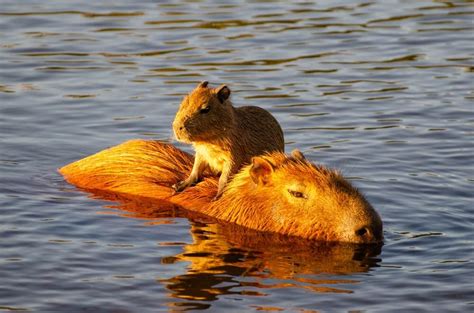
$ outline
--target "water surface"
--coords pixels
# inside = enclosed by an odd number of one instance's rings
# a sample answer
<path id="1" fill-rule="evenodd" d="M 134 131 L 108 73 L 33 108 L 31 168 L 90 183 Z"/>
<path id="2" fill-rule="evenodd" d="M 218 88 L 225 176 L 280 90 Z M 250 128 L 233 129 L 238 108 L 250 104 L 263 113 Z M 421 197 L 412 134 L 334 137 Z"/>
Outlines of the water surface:
<path id="1" fill-rule="evenodd" d="M 330 1 L 308 2 L 266 1 L 228 1 L 216 3 L 201 1 L 27 1 L 1 0 L 0 23 L 0 311 L 55 312 L 144 312 L 198 310 L 237 312 L 242 311 L 337 312 L 468 312 L 474 309 L 473 229 L 474 39 L 474 5 L 472 1 Z M 111 202 L 69 186 L 56 171 L 58 167 L 128 139 L 141 138 L 173 142 L 170 124 L 183 96 L 203 79 L 215 84 L 227 83 L 233 91 L 232 98 L 235 105 L 258 105 L 274 113 L 284 129 L 288 151 L 299 147 L 310 160 L 341 169 L 364 193 L 384 219 L 386 244 L 380 249 L 310 242 L 251 232 L 183 212 L 161 210 L 141 204 Z"/>

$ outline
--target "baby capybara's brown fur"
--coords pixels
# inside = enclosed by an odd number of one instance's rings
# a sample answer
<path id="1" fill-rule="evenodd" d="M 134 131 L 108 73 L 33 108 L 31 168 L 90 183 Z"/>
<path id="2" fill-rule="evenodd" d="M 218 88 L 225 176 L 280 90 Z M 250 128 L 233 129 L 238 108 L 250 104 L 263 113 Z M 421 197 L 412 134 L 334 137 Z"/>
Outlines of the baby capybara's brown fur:
<path id="1" fill-rule="evenodd" d="M 253 106 L 247 106 L 235 108 L 230 101 L 230 89 L 224 85 L 214 89 L 208 87 L 208 82 L 202 82 L 188 95 L 184 98 L 173 122 L 173 128 L 176 138 L 180 141 L 193 144 L 196 153 L 193 168 L 189 176 L 184 180 L 179 182 L 174 186 L 177 191 L 181 191 L 198 181 L 207 167 L 216 174 L 220 173 L 216 199 L 221 195 L 229 179 L 240 170 L 244 164 L 249 164 L 252 157 L 274 151 L 284 151 L 284 141 L 282 129 L 275 118 L 268 112 L 261 108 Z"/>
<path id="2" fill-rule="evenodd" d="M 215 201 L 211 201 L 217 189 L 217 177 L 213 176 L 207 177 L 195 186 L 188 188 L 180 193 L 175 193 L 171 186 L 186 177 L 193 165 L 192 156 L 170 145 L 153 141 L 133 140 L 108 149 L 65 166 L 59 170 L 70 183 L 85 189 L 106 191 L 161 200 L 169 204 L 175 204 L 189 210 L 199 212 L 215 218 L 234 223 L 257 230 L 277 233 L 324 241 L 338 241 L 358 243 L 367 243 L 380 242 L 382 238 L 382 223 L 378 214 L 360 193 L 337 172 L 309 162 L 297 151 L 288 156 L 280 152 L 276 152 L 253 158 L 251 163 L 243 168 L 226 186 L 221 197 Z"/>

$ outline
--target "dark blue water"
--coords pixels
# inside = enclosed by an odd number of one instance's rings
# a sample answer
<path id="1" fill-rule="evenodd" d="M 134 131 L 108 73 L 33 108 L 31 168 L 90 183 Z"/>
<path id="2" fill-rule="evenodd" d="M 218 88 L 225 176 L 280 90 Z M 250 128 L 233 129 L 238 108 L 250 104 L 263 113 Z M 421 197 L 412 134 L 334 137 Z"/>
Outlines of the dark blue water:
<path id="1" fill-rule="evenodd" d="M 0 15 L 0 311 L 55 312 L 142 312 L 200 310 L 233 312 L 272 311 L 307 312 L 469 312 L 474 310 L 473 258 L 474 136 L 474 5 L 472 1 L 322 1 L 318 2 L 242 1 L 209 2 L 201 1 L 99 1 L 29 1 L 1 0 Z M 166 212 L 143 206 L 105 201 L 68 185 L 56 171 L 58 167 L 131 138 L 159 139 L 172 142 L 171 122 L 183 95 L 204 79 L 214 84 L 227 83 L 232 90 L 234 105 L 258 105 L 274 113 L 284 129 L 288 151 L 299 147 L 311 160 L 341 169 L 364 193 L 384 219 L 386 241 L 381 250 L 366 250 L 343 245 L 324 245 L 253 233 L 188 216 L 182 212 Z"/>

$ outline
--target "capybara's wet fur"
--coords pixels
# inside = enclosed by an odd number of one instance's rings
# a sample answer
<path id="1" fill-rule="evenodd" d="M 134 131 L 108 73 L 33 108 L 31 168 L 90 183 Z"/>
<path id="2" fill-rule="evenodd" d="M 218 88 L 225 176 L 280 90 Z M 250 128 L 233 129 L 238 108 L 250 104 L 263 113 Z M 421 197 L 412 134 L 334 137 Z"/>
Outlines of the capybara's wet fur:
<path id="1" fill-rule="evenodd" d="M 230 89 L 224 85 L 214 89 L 208 87 L 208 82 L 202 82 L 188 95 L 184 98 L 173 122 L 173 128 L 176 138 L 180 141 L 193 144 L 196 152 L 193 169 L 188 177 L 184 180 L 180 181 L 174 186 L 177 191 L 181 191 L 199 181 L 206 167 L 216 174 L 221 173 L 217 189 L 216 199 L 221 195 L 228 180 L 239 171 L 244 164 L 249 164 L 252 157 L 274 151 L 284 151 L 284 141 L 282 129 L 275 118 L 268 112 L 261 108 L 253 106 L 247 106 L 235 108 L 230 101 Z"/>
<path id="2" fill-rule="evenodd" d="M 67 181 L 83 189 L 108 191 L 133 196 L 146 197 L 160 200 L 225 221 L 234 223 L 257 230 L 277 233 L 324 241 L 337 241 L 359 243 L 382 242 L 382 222 L 378 214 L 360 193 L 336 171 L 309 162 L 298 151 L 289 157 L 279 151 L 253 158 L 251 164 L 242 168 L 226 186 L 221 197 L 212 202 L 217 189 L 217 176 L 209 176 L 195 186 L 186 189 L 180 193 L 175 193 L 172 185 L 184 179 L 192 169 L 194 157 L 168 144 L 164 144 L 156 141 L 132 140 L 72 163 L 60 169 Z"/>

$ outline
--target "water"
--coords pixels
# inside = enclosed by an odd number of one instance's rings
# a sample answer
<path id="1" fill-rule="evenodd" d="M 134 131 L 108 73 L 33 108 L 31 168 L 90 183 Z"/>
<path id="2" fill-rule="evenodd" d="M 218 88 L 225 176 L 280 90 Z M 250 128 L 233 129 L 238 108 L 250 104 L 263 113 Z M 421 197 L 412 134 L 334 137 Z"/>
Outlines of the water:
<path id="1" fill-rule="evenodd" d="M 57 312 L 144 312 L 198 310 L 219 311 L 360 312 L 467 312 L 474 310 L 473 228 L 474 40 L 474 5 L 472 1 L 322 1 L 318 2 L 242 1 L 211 2 L 195 1 L 29 1 L 1 0 L 0 18 L 0 311 Z M 167 212 L 141 204 L 111 202 L 73 188 L 55 170 L 68 163 L 128 139 L 142 138 L 172 141 L 171 122 L 182 97 L 201 80 L 230 84 L 235 105 L 254 104 L 270 110 L 284 127 L 288 151 L 299 147 L 309 159 L 341 169 L 367 196 L 384 220 L 385 244 L 380 250 L 312 243 L 245 231 L 181 212 Z"/>

